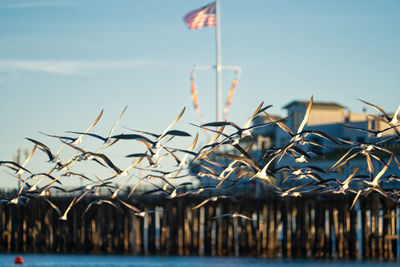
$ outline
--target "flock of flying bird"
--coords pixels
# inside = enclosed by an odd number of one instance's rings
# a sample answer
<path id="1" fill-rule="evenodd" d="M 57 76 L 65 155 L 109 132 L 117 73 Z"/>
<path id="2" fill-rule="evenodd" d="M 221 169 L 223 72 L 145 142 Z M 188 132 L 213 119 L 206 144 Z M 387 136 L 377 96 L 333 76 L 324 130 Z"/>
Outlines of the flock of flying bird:
<path id="1" fill-rule="evenodd" d="M 41 198 L 57 212 L 60 220 L 67 220 L 68 212 L 85 197 L 91 196 L 83 217 L 93 205 L 107 204 L 119 209 L 123 206 L 134 211 L 137 216 L 143 216 L 151 211 L 142 211 L 133 204 L 137 197 L 134 193 L 140 183 L 149 183 L 155 190 L 149 190 L 143 194 L 160 193 L 166 198 L 170 199 L 192 195 L 201 196 L 204 191 L 212 192 L 212 197 L 206 198 L 192 209 L 197 209 L 208 203 L 224 199 L 233 199 L 236 195 L 226 195 L 224 190 L 233 186 L 243 179 L 258 179 L 268 192 L 284 197 L 300 197 L 306 193 L 316 193 L 351 194 L 354 198 L 351 209 L 359 196 L 377 192 L 394 201 L 400 201 L 400 192 L 394 189 L 385 190 L 380 185 L 387 181 L 400 181 L 400 177 L 388 173 L 388 169 L 400 168 L 400 162 L 394 152 L 384 146 L 386 142 L 399 143 L 400 139 L 399 123 L 397 119 L 400 108 L 391 116 L 379 107 L 365 101 L 361 101 L 379 111 L 380 115 L 369 115 L 386 124 L 385 128 L 378 131 L 343 125 L 354 130 L 368 132 L 376 137 L 376 142 L 370 143 L 353 142 L 330 136 L 323 132 L 306 128 L 313 103 L 313 97 L 311 97 L 301 124 L 294 132 L 285 123 L 291 115 L 279 120 L 275 119 L 266 112 L 272 106 L 264 106 L 262 102 L 242 127 L 230 121 L 219 121 L 193 126 L 211 134 L 212 138 L 204 145 L 196 149 L 199 135 L 194 136 L 185 131 L 173 129 L 184 113 L 184 108 L 172 123 L 160 134 L 133 129 L 127 134 L 113 134 L 126 109 L 124 109 L 107 136 L 103 136 L 90 132 L 102 117 L 103 110 L 89 127 L 84 131 L 68 131 L 69 136 L 42 134 L 59 141 L 60 148 L 55 152 L 42 142 L 31 138 L 25 138 L 34 145 L 31 152 L 22 164 L 12 161 L 0 161 L 0 166 L 7 170 L 10 175 L 19 181 L 20 187 L 16 196 L 0 199 L 0 203 L 25 205 L 33 198 Z M 285 146 L 269 148 L 261 157 L 255 158 L 256 153 L 252 153 L 253 140 L 252 129 L 267 126 L 279 127 L 291 137 Z M 329 170 L 308 164 L 313 157 L 309 148 L 314 146 L 325 147 L 326 143 L 348 149 Z M 135 142 L 143 147 L 144 152 L 133 153 L 125 156 L 133 159 L 132 163 L 124 169 L 119 168 L 104 152 L 118 142 Z M 323 178 L 328 174 L 333 175 L 355 157 L 365 157 L 368 175 L 360 175 L 357 168 L 343 181 L 336 178 Z M 106 178 L 92 177 L 84 173 L 74 171 L 74 165 L 87 161 L 93 161 L 100 166 L 111 170 L 113 175 Z M 35 153 L 45 153 L 51 171 L 35 173 L 29 170 L 27 165 Z M 63 211 L 49 199 L 51 190 L 57 190 L 73 194 L 73 199 Z M 194 176 L 199 178 L 208 177 L 216 180 L 216 186 L 190 188 L 191 182 L 178 183 L 179 178 Z M 102 141 L 101 147 L 94 151 L 85 150 L 81 145 L 88 137 Z M 188 148 L 178 148 L 170 146 L 172 139 L 193 137 L 193 141 Z M 87 181 L 85 185 L 68 189 L 62 183 L 72 177 Z M 135 185 L 131 189 L 127 184 L 136 174 L 127 175 L 134 170 L 147 173 L 139 177 Z M 168 170 L 162 169 L 161 162 L 162 158 L 171 158 L 175 165 Z M 296 166 L 278 166 L 283 157 L 295 160 Z M 236 213 L 219 215 L 219 217 L 239 217 L 251 220 L 247 215 Z M 251 124 L 255 116 L 265 116 L 265 123 L 258 125 Z M 62 160 L 61 152 L 67 149 L 76 153 L 71 157 Z M 393 130 L 395 134 L 384 140 L 380 138 L 385 131 Z M 374 161 L 383 163 L 383 168 L 375 172 Z M 122 184 L 117 183 L 124 176 L 129 176 Z M 317 137 L 325 142 L 317 143 L 313 137 Z M 286 172 L 285 178 L 279 179 L 281 172 Z M 100 190 L 107 190 L 109 194 L 99 194 Z M 300 185 L 292 182 L 303 181 Z"/>

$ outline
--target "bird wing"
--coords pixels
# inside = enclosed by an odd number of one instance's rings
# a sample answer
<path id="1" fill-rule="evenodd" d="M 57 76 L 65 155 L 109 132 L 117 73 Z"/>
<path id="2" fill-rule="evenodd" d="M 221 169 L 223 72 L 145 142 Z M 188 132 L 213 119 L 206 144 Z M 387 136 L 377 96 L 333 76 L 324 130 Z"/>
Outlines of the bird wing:
<path id="1" fill-rule="evenodd" d="M 86 135 L 94 137 L 103 141 L 106 141 L 107 139 L 108 138 L 104 138 L 104 137 L 97 134 L 84 132 L 68 131 L 65 132 L 69 133 L 80 134 L 78 135 L 82 136 Z M 80 139 L 79 138 L 79 137 L 75 139 L 74 140 Z"/>
<path id="2" fill-rule="evenodd" d="M 118 193 L 129 181 L 133 176 L 132 174 L 131 176 L 127 178 L 125 182 L 118 187 L 114 192 L 111 197 L 113 199 L 117 197 Z"/>
<path id="3" fill-rule="evenodd" d="M 112 162 L 106 155 L 98 153 L 94 153 L 88 152 L 87 153 L 93 156 L 101 158 L 103 161 L 117 173 L 119 174 L 123 171 L 120 169 L 112 163 Z"/>
<path id="4" fill-rule="evenodd" d="M 15 171 L 17 172 L 19 172 L 17 171 L 21 169 L 27 172 L 31 173 L 31 172 L 17 163 L 12 161 L 0 161 L 0 166 L 3 165 L 4 165 L 9 168 L 10 168 Z M 16 168 L 6 165 L 4 164 L 11 164 L 18 168 Z"/>
<path id="5" fill-rule="evenodd" d="M 297 131 L 297 134 L 301 133 L 303 130 L 303 129 L 307 122 L 308 121 L 312 106 L 313 102 L 313 96 L 311 96 L 307 109 L 302 122 L 301 123 Z"/>
<path id="6" fill-rule="evenodd" d="M 243 163 L 247 165 L 253 169 L 258 171 L 262 170 L 261 169 L 258 165 L 254 163 L 254 161 L 248 158 L 241 156 L 225 153 L 220 153 L 216 155 L 219 156 L 227 158 L 234 160 L 236 160 Z"/>
<path id="7" fill-rule="evenodd" d="M 271 121 L 278 125 L 281 129 L 288 133 L 289 135 L 293 137 L 294 135 L 294 134 L 290 129 L 290 128 L 285 125 L 282 121 L 283 120 L 276 120 L 266 112 L 264 112 L 268 117 Z"/>
<path id="8" fill-rule="evenodd" d="M 121 200 L 122 199 L 118 199 L 121 203 L 127 207 L 135 212 L 138 212 L 136 213 L 140 212 L 140 210 L 134 206 L 126 202 Z"/>
<path id="9" fill-rule="evenodd" d="M 187 151 L 190 152 L 192 152 L 197 143 L 198 139 L 198 134 L 197 132 L 193 142 Z M 187 158 L 189 155 L 189 153 L 185 153 L 185 154 L 181 160 L 181 161 L 178 166 L 178 167 L 182 167 L 185 163 Z"/>
<path id="10" fill-rule="evenodd" d="M 98 203 L 106 203 L 115 207 L 115 208 L 119 208 L 110 200 L 102 200 Z"/>
<path id="11" fill-rule="evenodd" d="M 52 206 L 50 207 L 54 208 L 61 218 L 62 214 L 60 210 L 56 205 L 46 198 L 43 198 Z"/>
<path id="12" fill-rule="evenodd" d="M 267 109 L 273 106 L 271 105 L 269 105 L 263 108 L 262 107 L 264 103 L 265 102 L 262 102 L 255 111 L 246 122 L 243 126 L 242 128 L 245 129 L 249 127 L 250 125 L 250 124 L 254 118 L 262 112 L 263 112 Z"/>
<path id="13" fill-rule="evenodd" d="M 354 199 L 350 208 L 350 210 L 351 210 L 359 197 L 362 191 L 363 190 L 359 190 L 356 195 Z"/>
<path id="14" fill-rule="evenodd" d="M 67 215 L 70 210 L 75 203 L 77 196 L 74 196 L 73 200 L 71 202 L 65 211 L 63 215 L 60 219 L 63 220 L 67 220 Z"/>
<path id="15" fill-rule="evenodd" d="M 143 158 L 142 156 L 141 158 L 139 158 L 124 170 L 123 169 L 122 173 L 126 174 L 130 169 L 134 167 L 138 164 L 140 163 Z"/>
<path id="16" fill-rule="evenodd" d="M 382 169 L 375 177 L 372 182 L 373 183 L 377 183 L 378 181 L 381 177 L 386 171 L 390 164 L 393 158 L 393 154 L 392 154 L 387 164 L 388 165 L 385 165 Z"/>
<path id="17" fill-rule="evenodd" d="M 83 134 L 82 134 L 76 139 L 79 140 L 83 137 L 84 134 L 85 134 L 93 127 L 95 126 L 101 117 L 103 113 L 104 110 L 102 109 L 100 113 L 96 119 L 83 133 Z"/>
<path id="18" fill-rule="evenodd" d="M 199 208 L 204 205 L 211 200 L 209 199 L 207 199 L 205 200 L 199 204 L 192 208 L 192 210 L 198 209 Z"/>
<path id="19" fill-rule="evenodd" d="M 37 147 L 36 143 L 28 157 L 26 158 L 22 166 L 22 167 L 26 167 L 25 166 L 31 158 L 33 155 Z M 19 169 L 17 173 L 17 174 L 21 174 L 19 173 L 20 171 Z"/>
<path id="20" fill-rule="evenodd" d="M 400 111 L 400 105 L 399 105 L 394 114 L 391 121 L 389 121 L 393 124 L 397 124 L 398 122 L 398 115 Z"/>
<path id="21" fill-rule="evenodd" d="M 179 166 L 181 162 L 177 156 L 171 151 L 167 148 L 163 146 L 162 147 L 169 155 L 173 157 L 177 164 L 177 166 Z"/>
<path id="22" fill-rule="evenodd" d="M 113 127 L 110 131 L 108 137 L 107 136 L 106 141 L 110 138 L 112 134 L 120 120 L 127 108 L 127 106 L 126 106 L 115 123 Z"/>
<path id="23" fill-rule="evenodd" d="M 48 156 L 50 161 L 54 160 L 55 156 L 52 154 L 50 150 L 47 146 L 40 142 L 30 138 L 25 138 L 28 140 L 39 146 L 43 152 L 44 151 Z"/>
<path id="24" fill-rule="evenodd" d="M 343 183 L 344 184 L 348 184 L 349 182 L 350 184 L 351 178 L 352 180 L 355 175 L 359 170 L 358 166 L 357 169 L 356 167 L 352 174 L 349 175 Z"/>
<path id="25" fill-rule="evenodd" d="M 188 133 L 184 131 L 178 130 L 171 130 L 167 131 L 164 135 L 164 136 L 168 135 L 173 136 L 188 137 L 192 136 Z"/>
<path id="26" fill-rule="evenodd" d="M 374 172 L 374 167 L 372 163 L 371 158 L 368 152 L 366 155 L 366 156 L 368 171 L 371 174 L 371 178 Z"/>
<path id="27" fill-rule="evenodd" d="M 235 213 L 234 213 L 232 217 L 238 217 L 248 220 L 253 221 L 253 219 L 243 214 Z"/>
<path id="28" fill-rule="evenodd" d="M 335 164 L 331 167 L 329 168 L 331 169 L 335 169 L 336 165 L 337 167 L 339 163 L 343 161 L 346 157 L 346 156 L 350 154 L 353 149 L 354 151 L 354 148 L 350 148 Z"/>
<path id="29" fill-rule="evenodd" d="M 391 119 L 389 115 L 381 108 L 366 101 L 359 99 L 357 99 L 364 103 L 376 109 L 382 113 L 385 117 L 387 120 L 388 121 L 392 120 Z"/>
<path id="30" fill-rule="evenodd" d="M 141 180 L 139 180 L 132 189 L 128 195 L 127 198 L 129 198 L 133 193 L 141 182 Z"/>
<path id="31" fill-rule="evenodd" d="M 185 110 L 185 107 L 184 107 L 180 114 L 177 117 L 164 131 L 160 136 L 160 137 L 157 138 L 158 141 L 160 141 L 168 131 L 171 127 L 172 128 L 175 123 L 180 119 L 183 114 Z"/>

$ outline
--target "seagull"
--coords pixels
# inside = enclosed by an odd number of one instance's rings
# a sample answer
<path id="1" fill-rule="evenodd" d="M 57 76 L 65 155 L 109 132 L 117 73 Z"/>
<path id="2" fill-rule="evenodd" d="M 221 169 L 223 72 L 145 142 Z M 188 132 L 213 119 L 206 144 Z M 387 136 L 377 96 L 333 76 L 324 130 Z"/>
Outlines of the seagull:
<path id="1" fill-rule="evenodd" d="M 46 136 L 55 138 L 60 139 L 67 141 L 71 141 L 69 142 L 72 143 L 78 138 L 76 138 L 65 136 L 53 135 L 49 134 L 39 131 L 40 134 L 46 135 Z"/>
<path id="2" fill-rule="evenodd" d="M 339 143 L 328 135 L 320 131 L 314 130 L 304 130 L 304 126 L 305 127 L 309 119 L 313 103 L 313 96 L 311 96 L 304 116 L 302 121 L 297 130 L 296 133 L 292 132 L 283 122 L 276 122 L 270 115 L 266 113 L 269 117 L 271 121 L 275 122 L 281 129 L 288 133 L 291 137 L 288 144 L 285 147 L 280 153 L 279 162 L 288 150 L 296 146 L 297 144 L 302 145 L 308 144 L 325 147 L 323 145 L 304 138 L 310 135 L 316 135 L 327 140 L 334 143 L 339 144 Z M 301 158 L 296 158 L 296 162 L 307 162 L 306 155 L 299 157 Z"/>
<path id="3" fill-rule="evenodd" d="M 140 217 L 145 217 L 145 215 L 150 213 L 154 213 L 157 211 L 155 210 L 144 210 L 146 211 L 137 212 L 133 214 Z"/>
<path id="4" fill-rule="evenodd" d="M 54 163 L 60 164 L 61 160 L 57 157 L 59 156 L 54 155 L 48 147 L 42 143 L 36 140 L 29 138 L 25 138 L 28 140 L 32 142 L 39 147 L 42 151 L 46 153 L 49 159 L 49 162 Z"/>
<path id="5" fill-rule="evenodd" d="M 84 216 L 92 206 L 93 205 L 101 205 L 105 203 L 110 205 L 116 208 L 119 208 L 110 200 L 102 199 L 99 199 L 95 200 L 89 203 L 89 204 L 82 215 L 82 219 Z"/>
<path id="6" fill-rule="evenodd" d="M 276 178 L 269 174 L 268 173 L 268 168 L 273 161 L 280 155 L 278 154 L 274 154 L 264 166 L 262 169 L 258 170 L 258 172 L 253 176 L 249 179 L 258 178 L 266 181 L 270 184 L 275 185 L 276 183 Z"/>
<path id="7" fill-rule="evenodd" d="M 376 105 L 370 103 L 361 99 L 357 99 L 360 101 L 374 108 L 382 113 L 387 120 L 387 122 L 394 124 L 398 123 L 398 117 L 397 119 L 400 109 L 400 105 L 399 105 L 394 114 L 393 117 L 390 117 L 383 109 Z"/>
<path id="8" fill-rule="evenodd" d="M 17 163 L 13 161 L 0 161 L 0 166 L 4 165 L 5 166 L 15 171 L 16 171 L 17 174 L 19 170 L 23 170 L 25 172 L 31 173 L 31 172 L 23 167 Z M 11 165 L 13 166 L 10 166 Z"/>
<path id="9" fill-rule="evenodd" d="M 294 187 L 288 189 L 284 191 L 281 188 L 277 187 L 276 186 L 277 191 L 274 192 L 278 193 L 281 197 L 288 197 L 286 196 L 293 197 L 299 197 L 303 196 L 300 194 L 303 192 L 293 192 L 293 191 L 312 185 L 314 185 L 314 181 L 311 181 L 311 182 Z"/>
<path id="10" fill-rule="evenodd" d="M 227 121 L 220 121 L 203 124 L 200 126 L 201 128 L 210 127 L 214 127 L 231 126 L 235 128 L 236 128 L 236 132 L 230 135 L 224 135 L 228 138 L 233 140 L 233 144 L 238 144 L 239 140 L 247 136 L 251 136 L 251 134 L 250 129 L 255 127 L 250 127 L 250 124 L 256 116 L 257 116 L 262 112 L 271 107 L 273 106 L 271 105 L 264 107 L 262 107 L 264 103 L 263 101 L 258 107 L 256 110 L 250 117 L 242 127 L 239 126 L 233 122 Z"/>
<path id="11" fill-rule="evenodd" d="M 242 156 L 244 155 L 239 155 L 241 156 L 225 153 L 219 153 L 215 155 L 218 156 L 230 159 L 235 160 L 238 162 L 240 162 L 249 167 L 253 170 L 256 171 L 260 172 L 261 171 L 261 167 L 257 164 L 250 158 Z M 217 176 L 218 174 L 214 171 Z M 204 165 L 203 168 L 206 168 Z"/>
<path id="12" fill-rule="evenodd" d="M 253 221 L 253 219 L 243 214 L 241 214 L 236 212 L 234 213 L 229 213 L 223 214 L 219 216 L 216 216 L 211 218 L 209 218 L 213 220 L 218 219 L 225 217 L 236 218 L 241 218 L 246 220 Z"/>
<path id="13" fill-rule="evenodd" d="M 122 171 L 121 172 L 117 172 L 117 175 L 115 176 L 125 176 L 127 175 L 129 170 L 134 167 L 138 165 L 136 164 L 139 164 L 143 158 L 140 158 L 138 159 L 132 163 L 132 164 Z"/>
<path id="14" fill-rule="evenodd" d="M 321 171 L 325 173 L 322 169 L 311 166 L 309 166 L 309 167 L 297 169 L 292 169 L 291 174 L 290 172 L 289 176 L 294 176 L 294 180 L 300 180 L 304 178 L 311 178 L 316 181 L 320 183 L 325 181 L 322 177 L 315 172 L 317 169 L 317 171 Z"/>
<path id="15" fill-rule="evenodd" d="M 84 186 L 81 186 L 68 191 L 70 192 L 79 191 L 83 190 L 87 192 L 92 192 L 92 193 L 97 191 L 101 188 L 105 188 L 111 191 L 111 189 L 113 189 L 116 187 L 112 186 L 112 182 L 110 182 L 104 181 L 97 177 L 96 178 L 100 181 L 96 182 L 93 182 Z"/>
<path id="16" fill-rule="evenodd" d="M 174 189 L 171 193 L 168 198 L 171 199 L 185 196 L 190 194 L 192 192 L 188 191 L 181 193 L 178 194 L 178 189 L 181 187 L 178 187 Z"/>
<path id="17" fill-rule="evenodd" d="M 36 174 L 31 174 L 31 176 L 29 178 L 34 180 L 35 179 L 39 176 L 43 176 L 43 178 L 47 178 L 45 177 L 52 179 L 50 180 L 55 181 L 61 185 L 62 185 L 62 183 L 58 181 L 59 177 L 56 178 L 51 175 L 47 173 L 34 173 Z"/>
<path id="18" fill-rule="evenodd" d="M 146 178 L 153 178 L 158 179 L 169 185 L 174 188 L 176 187 L 168 181 L 165 177 L 151 174 L 149 174 L 144 177 Z"/>
<path id="19" fill-rule="evenodd" d="M 198 209 L 199 208 L 207 203 L 211 201 L 214 202 L 215 202 L 220 199 L 233 198 L 232 196 L 213 196 L 213 197 L 206 199 L 199 204 L 192 208 L 192 210 Z"/>
<path id="20" fill-rule="evenodd" d="M 81 173 L 71 172 L 67 172 L 63 174 L 60 175 L 63 176 L 67 177 L 76 176 L 82 178 L 89 181 L 93 182 L 94 181 L 85 175 Z"/>
<path id="21" fill-rule="evenodd" d="M 220 182 L 216 187 L 216 188 L 220 187 L 223 182 L 239 167 L 233 167 L 233 166 L 240 161 L 236 160 L 233 160 L 230 164 L 223 169 L 223 171 L 219 174 L 218 178 L 222 180 Z M 253 141 L 247 148 L 245 151 L 248 153 L 252 147 L 254 143 Z M 244 155 L 242 154 L 238 157 L 244 157 Z"/>
<path id="22" fill-rule="evenodd" d="M 287 131 L 292 137 L 287 146 L 282 150 L 280 160 L 279 158 L 279 162 L 285 154 L 288 149 L 295 145 L 295 143 L 301 142 L 303 140 L 302 135 L 303 129 L 308 121 L 312 106 L 313 102 L 313 96 L 311 96 L 310 100 L 308 105 L 304 116 L 302 121 L 297 130 L 296 134 L 295 134 L 291 131 Z M 278 124 L 281 128 L 285 130 L 288 127 L 282 127 L 282 124 Z"/>
<path id="23" fill-rule="evenodd" d="M 150 168 L 151 167 L 155 165 L 154 161 L 153 161 L 151 156 L 147 154 L 147 152 L 145 153 L 135 153 L 124 156 L 130 158 L 135 157 L 146 158 L 149 163 Z"/>
<path id="24" fill-rule="evenodd" d="M 174 154 L 175 153 L 171 151 L 163 145 L 161 148 L 167 152 L 167 154 L 168 154 L 175 160 L 177 164 L 176 166 L 179 166 L 181 162 L 179 158 Z"/>
<path id="25" fill-rule="evenodd" d="M 333 191 L 333 193 L 337 193 L 346 194 L 346 192 L 349 188 L 349 185 L 350 183 L 353 179 L 356 174 L 359 170 L 359 168 L 355 168 L 355 170 L 344 180 L 346 181 L 340 182 L 337 178 L 336 180 L 340 187 L 338 191 Z"/>
<path id="26" fill-rule="evenodd" d="M 373 153 L 374 150 L 376 150 L 384 152 L 388 154 L 393 155 L 393 152 L 386 148 L 373 143 L 364 143 L 354 142 L 338 138 L 341 141 L 352 146 L 331 168 L 331 169 L 335 169 L 339 168 L 344 165 L 348 163 L 350 160 L 358 155 L 362 155 L 366 156 L 368 166 L 368 170 L 372 175 L 373 171 L 373 167 L 370 156 L 371 157 L 383 163 L 384 164 L 386 164 L 382 158 L 377 154 Z M 357 151 L 351 155 L 350 154 L 350 153 L 355 150 L 359 150 Z"/>
<path id="27" fill-rule="evenodd" d="M 392 154 L 387 164 L 384 165 L 384 166 L 379 173 L 375 176 L 371 182 L 367 181 L 364 181 L 366 184 L 372 187 L 378 187 L 379 185 L 380 179 L 384 173 L 385 173 L 391 162 L 393 158 L 393 154 Z"/>
<path id="28" fill-rule="evenodd" d="M 196 160 L 206 158 L 208 155 L 209 154 L 223 144 L 223 142 L 221 142 L 218 144 L 216 144 L 216 142 L 221 135 L 224 136 L 223 132 L 225 128 L 225 126 L 221 126 L 219 130 L 215 131 L 216 133 L 214 137 L 209 141 L 209 143 L 201 148 L 200 151 L 193 155 L 195 156 L 192 160 L 192 162 Z M 203 153 L 202 152 L 202 151 L 208 148 L 211 147 L 210 149 Z M 201 126 L 194 125 L 194 126 L 199 127 Z"/>
<path id="29" fill-rule="evenodd" d="M 396 128 L 400 127 L 400 125 L 394 125 L 386 128 L 382 130 L 372 130 L 359 127 L 352 126 L 350 125 L 346 125 L 342 123 L 339 123 L 339 125 L 342 125 L 344 127 L 361 131 L 367 132 L 372 134 L 377 138 L 378 138 L 382 137 L 383 133 L 394 128 Z"/>
<path id="30" fill-rule="evenodd" d="M 236 124 L 232 122 L 224 121 L 213 122 L 200 125 L 200 126 L 190 123 L 191 125 L 216 133 L 216 138 L 206 146 L 201 149 L 204 149 L 208 147 L 212 148 L 206 152 L 202 154 L 199 151 L 199 155 L 193 160 L 200 159 L 205 157 L 210 153 L 222 145 L 226 144 L 230 144 L 234 146 L 239 144 L 240 140 L 247 136 L 251 136 L 250 130 L 253 129 L 266 126 L 272 124 L 272 122 L 259 125 L 248 126 L 256 116 L 257 116 L 263 111 L 272 106 L 268 106 L 263 108 L 262 109 L 263 102 L 244 125 L 243 127 L 240 127 Z M 228 135 L 223 132 L 226 126 L 232 126 L 238 130 L 233 133 Z M 221 135 L 225 138 L 221 142 L 215 143 L 216 139 Z M 221 127 L 219 131 L 213 130 L 205 127 Z"/>
<path id="31" fill-rule="evenodd" d="M 159 148 L 161 140 L 168 135 L 175 136 L 192 136 L 188 133 L 183 131 L 175 130 L 170 130 L 182 116 L 185 111 L 185 106 L 183 109 L 177 117 L 161 134 L 157 134 L 149 132 L 127 128 L 133 131 L 145 134 L 150 135 L 156 138 L 156 140 L 152 141 L 147 138 L 141 138 L 144 140 L 152 144 L 152 148 Z"/>
<path id="32" fill-rule="evenodd" d="M 73 165 L 78 161 L 79 157 L 77 157 L 79 153 L 79 152 L 74 155 L 67 161 L 63 164 L 57 167 L 56 165 L 53 169 L 54 171 L 57 168 L 58 171 L 65 170 L 63 169 L 68 169 L 72 168 Z"/>
<path id="33" fill-rule="evenodd" d="M 366 101 L 359 99 L 357 99 L 364 103 L 374 108 L 382 113 L 386 120 L 381 120 L 385 123 L 392 127 L 393 126 L 394 126 L 399 123 L 398 119 L 398 115 L 400 111 L 400 105 L 399 105 L 394 114 L 393 117 L 391 117 L 381 108 Z M 400 137 L 400 131 L 399 131 L 396 126 L 395 128 L 393 128 L 397 135 L 398 136 Z"/>
<path id="34" fill-rule="evenodd" d="M 75 196 L 63 214 L 60 209 L 52 202 L 45 197 L 44 198 L 51 206 L 52 207 L 55 209 L 59 216 L 59 220 L 61 220 L 66 221 L 68 213 L 74 204 L 77 204 L 75 203 L 76 199 L 76 196 Z"/>
<path id="35" fill-rule="evenodd" d="M 118 192 L 130 181 L 133 176 L 132 174 L 128 179 L 115 190 L 111 197 L 111 199 L 114 199 L 118 196 Z"/>
<path id="36" fill-rule="evenodd" d="M 66 131 L 69 133 L 80 134 L 80 136 L 86 135 L 94 137 L 100 139 L 106 143 L 111 143 L 112 139 L 113 139 L 112 135 L 117 125 L 125 112 L 127 108 L 127 106 L 126 106 L 118 118 L 114 125 L 110 131 L 108 136 L 106 137 L 101 136 L 97 134 L 89 133 L 87 133 L 88 130 L 84 131 L 86 132 Z"/>
<path id="37" fill-rule="evenodd" d="M 7 203 L 9 206 L 10 204 L 17 205 L 24 205 L 29 198 L 25 196 L 21 195 L 18 195 L 18 196 L 14 198 L 9 200 L 5 199 L 1 199 L 0 202 L 1 203 Z"/>
<path id="38" fill-rule="evenodd" d="M 128 175 L 128 171 L 136 166 L 142 161 L 143 157 L 140 157 L 125 169 L 123 170 L 119 169 L 119 168 L 114 166 L 113 170 L 115 171 L 115 175 L 114 175 L 110 177 L 105 179 L 105 180 L 109 180 L 118 177 L 120 177 Z M 109 159 L 104 155 L 100 154 L 101 156 L 106 158 Z M 99 154 L 95 154 L 98 155 L 100 155 Z M 110 162 L 111 164 L 111 161 Z"/>
<path id="39" fill-rule="evenodd" d="M 176 123 L 182 116 L 185 111 L 185 107 L 184 107 L 180 114 L 177 117 L 164 131 L 157 139 L 156 142 L 155 147 L 159 147 L 159 142 L 164 138 L 166 134 L 169 130 L 169 129 L 173 127 Z"/>
<path id="40" fill-rule="evenodd" d="M 106 155 L 99 153 L 97 153 L 86 151 L 72 144 L 70 144 L 62 140 L 61 140 L 63 143 L 77 150 L 82 153 L 79 157 L 80 160 L 94 160 L 98 163 L 104 166 L 97 158 L 101 159 L 104 162 L 118 174 L 120 174 L 124 172 L 119 168 L 113 164 L 113 163 Z"/>
<path id="41" fill-rule="evenodd" d="M 151 132 L 138 130 L 129 128 L 126 129 L 140 133 L 150 135 L 156 138 L 156 139 L 162 139 L 163 137 L 170 136 L 191 137 L 189 136 L 192 136 L 188 133 L 184 131 L 180 130 L 170 130 L 164 133 L 159 135 Z M 153 143 L 157 144 L 157 140 Z M 154 146 L 156 146 L 155 144 Z"/>

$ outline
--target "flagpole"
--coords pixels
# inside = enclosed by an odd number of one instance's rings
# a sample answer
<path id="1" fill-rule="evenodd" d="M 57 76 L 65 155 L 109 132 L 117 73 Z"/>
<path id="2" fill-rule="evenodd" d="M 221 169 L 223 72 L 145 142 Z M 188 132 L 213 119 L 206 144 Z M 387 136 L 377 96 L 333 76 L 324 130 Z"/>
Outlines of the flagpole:
<path id="1" fill-rule="evenodd" d="M 216 6 L 216 58 L 216 120 L 220 122 L 221 116 L 221 67 L 221 63 L 220 42 L 220 15 L 219 0 L 216 0 L 215 4 Z"/>

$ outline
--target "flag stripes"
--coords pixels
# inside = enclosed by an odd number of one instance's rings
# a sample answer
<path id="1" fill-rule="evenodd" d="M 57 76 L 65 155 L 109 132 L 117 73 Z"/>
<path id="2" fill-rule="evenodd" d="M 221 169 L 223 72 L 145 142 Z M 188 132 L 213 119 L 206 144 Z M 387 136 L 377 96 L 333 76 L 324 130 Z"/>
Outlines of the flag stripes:
<path id="1" fill-rule="evenodd" d="M 213 2 L 199 9 L 190 12 L 184 17 L 184 21 L 188 24 L 189 29 L 199 29 L 205 27 L 209 27 L 216 26 L 216 11 L 215 2 Z"/>

